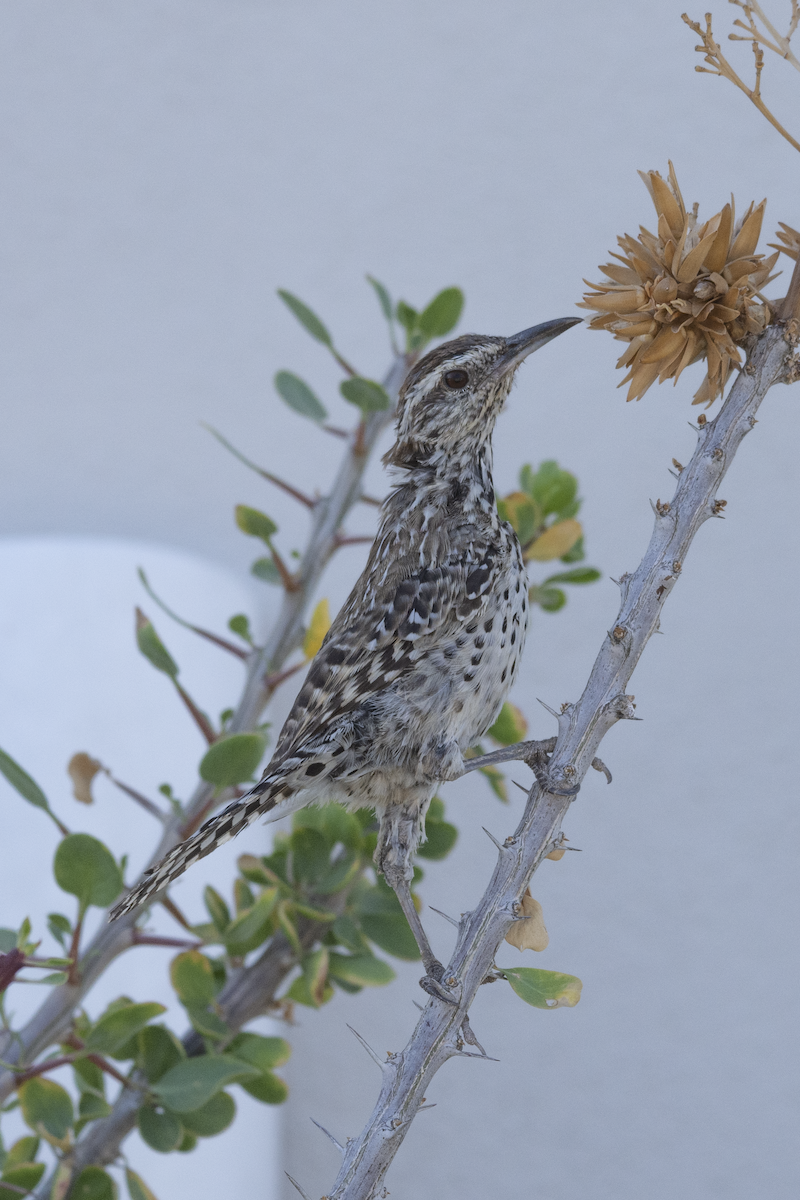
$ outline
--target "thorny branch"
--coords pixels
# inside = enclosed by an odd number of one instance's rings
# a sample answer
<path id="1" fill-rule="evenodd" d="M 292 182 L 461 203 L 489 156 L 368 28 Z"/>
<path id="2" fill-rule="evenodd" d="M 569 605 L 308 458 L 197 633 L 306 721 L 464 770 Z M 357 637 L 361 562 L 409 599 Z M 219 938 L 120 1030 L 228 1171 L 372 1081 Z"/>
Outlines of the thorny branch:
<path id="1" fill-rule="evenodd" d="M 461 916 L 456 948 L 443 976 L 459 1002 L 454 1005 L 430 998 L 405 1049 L 381 1061 L 382 1083 L 378 1101 L 364 1131 L 346 1142 L 341 1170 L 326 1200 L 371 1200 L 379 1194 L 387 1170 L 422 1103 L 433 1076 L 449 1058 L 462 1053 L 464 1022 L 481 984 L 496 971 L 494 957 L 516 915 L 532 874 L 561 837 L 561 823 L 606 733 L 618 720 L 633 718 L 633 698 L 624 692 L 647 642 L 658 627 L 661 610 L 679 576 L 695 534 L 708 518 L 719 516 L 723 502 L 716 499 L 717 490 L 743 438 L 755 426 L 757 410 L 772 384 L 800 379 L 800 300 L 784 301 L 783 323 L 772 325 L 753 344 L 749 358 L 715 420 L 697 425 L 698 443 L 690 463 L 680 472 L 673 500 L 657 504 L 655 526 L 649 546 L 636 572 L 621 579 L 622 604 L 595 662 L 583 695 L 577 703 L 565 705 L 558 717 L 558 735 L 544 785 L 536 780 L 517 830 L 502 843 L 490 885 L 475 909 Z"/>
<path id="2" fill-rule="evenodd" d="M 348 511 L 360 500 L 363 476 L 371 451 L 392 417 L 391 409 L 371 414 L 351 437 L 329 495 L 317 501 L 311 514 L 312 526 L 307 546 L 298 568 L 293 589 L 284 591 L 281 609 L 264 646 L 254 650 L 248 657 L 246 683 L 229 727 L 230 732 L 254 731 L 278 683 L 284 663 L 302 640 L 304 617 L 322 575 L 337 546 L 337 537 Z M 61 1040 L 69 1030 L 75 1008 L 116 957 L 136 944 L 134 926 L 139 915 L 133 912 L 110 924 L 105 920 L 76 963 L 69 982 L 53 988 L 37 1012 L 21 1032 L 0 1031 L 0 1060 L 24 1066 L 31 1063 L 49 1046 Z M 217 796 L 212 784 L 199 783 L 181 815 L 170 815 L 164 822 L 163 832 L 150 860 L 152 865 L 197 827 L 213 807 L 227 802 L 234 794 L 230 789 Z M 394 401 L 411 360 L 400 354 L 394 361 L 383 384 Z M 0 1104 L 10 1095 L 15 1085 L 15 1072 L 0 1068 Z"/>
<path id="3" fill-rule="evenodd" d="M 780 123 L 765 103 L 761 95 L 761 76 L 764 63 L 763 44 L 800 68 L 789 48 L 789 40 L 796 26 L 798 17 L 797 0 L 793 0 L 792 22 L 787 38 L 781 38 L 767 21 L 757 4 L 746 4 L 736 0 L 730 0 L 744 10 L 750 22 L 750 28 L 738 20 L 734 24 L 750 30 L 747 37 L 735 34 L 729 35 L 732 40 L 751 41 L 755 60 L 755 85 L 751 89 L 728 62 L 713 35 L 711 13 L 705 13 L 705 29 L 696 21 L 691 20 L 685 12 L 681 18 L 702 41 L 695 49 L 704 56 L 705 66 L 695 66 L 696 71 L 720 76 L 727 79 L 743 92 L 770 123 L 796 150 L 800 151 L 800 144 Z M 779 43 L 785 46 L 785 51 L 774 45 L 759 32 L 753 21 L 753 11 L 763 20 Z"/>

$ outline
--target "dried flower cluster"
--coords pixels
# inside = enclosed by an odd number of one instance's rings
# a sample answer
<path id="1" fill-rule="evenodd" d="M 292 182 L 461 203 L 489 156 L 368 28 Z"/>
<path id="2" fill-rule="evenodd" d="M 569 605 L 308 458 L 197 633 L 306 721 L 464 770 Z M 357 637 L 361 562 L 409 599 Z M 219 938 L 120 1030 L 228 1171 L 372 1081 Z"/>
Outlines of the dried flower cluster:
<path id="1" fill-rule="evenodd" d="M 800 257 L 800 231 L 794 229 L 790 226 L 780 221 L 777 236 L 780 243 L 770 243 L 770 247 L 782 252 L 795 261 Z"/>
<path id="2" fill-rule="evenodd" d="M 677 379 L 686 366 L 701 359 L 707 360 L 707 374 L 692 403 L 711 403 L 722 392 L 734 364 L 742 362 L 738 348 L 749 335 L 761 332 L 770 320 L 769 305 L 760 293 L 778 257 L 756 254 L 766 201 L 751 203 L 743 218 L 735 224 L 733 200 L 703 225 L 698 225 L 697 204 L 687 213 L 671 162 L 667 181 L 657 171 L 640 172 L 658 213 L 657 235 L 640 226 L 639 239 L 626 235 L 617 239 L 623 253 L 611 255 L 619 261 L 600 267 L 609 281 L 592 285 L 581 306 L 598 312 L 589 327 L 610 330 L 617 339 L 630 343 L 616 365 L 629 368 L 623 383 L 630 383 L 627 400 L 639 399 L 655 381 Z"/>

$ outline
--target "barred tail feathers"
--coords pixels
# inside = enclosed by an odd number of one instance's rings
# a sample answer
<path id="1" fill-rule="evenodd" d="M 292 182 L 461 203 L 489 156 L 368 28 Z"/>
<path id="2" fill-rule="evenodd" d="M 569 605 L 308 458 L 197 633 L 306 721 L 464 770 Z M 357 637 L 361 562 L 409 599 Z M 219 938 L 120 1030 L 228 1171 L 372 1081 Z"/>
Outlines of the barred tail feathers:
<path id="1" fill-rule="evenodd" d="M 287 785 L 282 772 L 279 778 L 263 781 L 251 792 L 230 804 L 221 812 L 210 818 L 190 837 L 173 848 L 154 866 L 145 872 L 140 882 L 119 901 L 109 913 L 109 920 L 113 921 L 128 912 L 141 906 L 167 887 L 197 861 L 211 853 L 218 847 L 233 838 L 260 816 L 268 813 L 280 804 L 281 811 L 274 814 L 273 821 L 291 809 L 282 803 L 288 800 L 294 790 Z"/>

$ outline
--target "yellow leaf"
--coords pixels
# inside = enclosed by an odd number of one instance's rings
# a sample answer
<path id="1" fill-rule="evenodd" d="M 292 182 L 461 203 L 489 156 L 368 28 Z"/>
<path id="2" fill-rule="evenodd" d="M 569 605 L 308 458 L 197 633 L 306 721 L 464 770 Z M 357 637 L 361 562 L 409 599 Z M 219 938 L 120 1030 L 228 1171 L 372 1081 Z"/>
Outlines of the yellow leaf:
<path id="1" fill-rule="evenodd" d="M 543 919 L 543 912 L 540 903 L 531 896 L 528 889 L 522 900 L 522 918 L 515 921 L 505 937 L 505 941 L 520 950 L 529 949 L 536 951 L 543 951 L 549 943 L 549 938 Z"/>
<path id="2" fill-rule="evenodd" d="M 526 558 L 541 561 L 547 561 L 561 557 L 569 551 L 581 537 L 583 533 L 581 524 L 573 518 L 569 518 L 556 523 L 539 536 L 526 551 Z"/>
<path id="3" fill-rule="evenodd" d="M 96 774 L 102 770 L 102 764 L 83 751 L 73 755 L 68 764 L 67 770 L 72 780 L 74 798 L 80 802 L 88 805 L 93 803 L 93 798 L 91 790 L 91 784 Z"/>
<path id="4" fill-rule="evenodd" d="M 328 600 L 323 598 L 315 607 L 303 642 L 303 651 L 307 661 L 313 659 L 319 650 L 331 624 Z"/>

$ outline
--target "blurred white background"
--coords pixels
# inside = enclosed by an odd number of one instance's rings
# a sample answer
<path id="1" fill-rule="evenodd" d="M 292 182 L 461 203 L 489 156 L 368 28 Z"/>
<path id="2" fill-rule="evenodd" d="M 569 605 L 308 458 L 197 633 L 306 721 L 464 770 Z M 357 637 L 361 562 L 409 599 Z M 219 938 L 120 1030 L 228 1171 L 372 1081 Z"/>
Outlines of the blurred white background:
<path id="1" fill-rule="evenodd" d="M 349 419 L 333 365 L 284 310 L 274 290 L 286 286 L 314 306 L 363 373 L 378 376 L 388 359 L 383 327 L 365 271 L 416 305 L 453 282 L 467 291 L 463 329 L 503 334 L 569 312 L 618 235 L 654 218 L 636 169 L 676 167 L 686 200 L 710 216 L 735 192 L 739 207 L 768 195 L 766 232 L 800 221 L 797 157 L 739 92 L 695 70 L 694 36 L 679 20 L 684 3 L 480 0 L 176 0 L 120 5 L 103 0 L 10 0 L 0 16 L 2 201 L 4 435 L 0 447 L 0 531 L 9 536 L 112 538 L 120 555 L 128 538 L 204 557 L 176 588 L 187 617 L 221 621 L 245 601 L 266 625 L 278 597 L 246 576 L 255 548 L 232 525 L 236 501 L 263 507 L 281 524 L 281 547 L 302 546 L 307 518 L 223 452 L 198 423 L 211 422 L 253 457 L 307 488 L 323 488 L 335 470 L 337 443 L 287 411 L 270 387 L 276 369 L 295 369 L 319 391 L 337 422 Z M 633 684 L 643 723 L 613 730 L 602 749 L 615 781 L 588 780 L 565 828 L 582 852 L 544 866 L 535 883 L 552 940 L 534 964 L 579 974 L 585 989 L 578 1008 L 542 1014 L 497 986 L 479 998 L 472 1025 L 496 1063 L 449 1063 L 428 1095 L 438 1106 L 416 1122 L 387 1180 L 394 1197 L 535 1195 L 543 1200 L 796 1197 L 800 1178 L 793 1142 L 797 1116 L 797 810 L 795 794 L 798 389 L 775 388 L 723 486 L 727 519 L 704 526 Z M 671 494 L 670 460 L 692 454 L 691 401 L 701 369 L 627 407 L 613 365 L 620 348 L 610 338 L 574 330 L 527 363 L 496 438 L 496 484 L 509 492 L 522 462 L 554 457 L 580 477 L 589 560 L 604 570 L 603 582 L 573 593 L 564 613 L 537 616 L 516 696 L 541 737 L 553 729 L 536 696 L 552 704 L 577 696 L 618 604 L 612 577 L 636 565 L 652 528 L 649 500 Z M 337 999 L 292 1029 L 291 1099 L 283 1115 L 284 1165 L 314 1197 L 331 1186 L 338 1156 L 308 1120 L 311 1115 L 342 1137 L 359 1129 L 377 1096 L 377 1072 L 344 1027 L 348 1020 L 379 1049 L 400 1049 L 414 1025 L 418 969 L 404 967 L 392 988 Z M 502 837 L 513 828 L 522 796 L 506 810 L 473 778 L 444 792 L 462 836 L 450 860 L 426 869 L 425 902 L 455 913 L 475 903 L 494 863 L 481 823 Z M 87 682 L 59 678 L 63 706 L 42 706 L 56 654 L 31 655 L 28 684 L 9 682 L 3 709 L 38 735 L 8 746 L 42 782 L 59 779 Z M 172 708 L 169 738 L 147 720 L 87 726 L 81 741 L 100 758 L 127 757 L 132 784 L 189 777 L 200 747 L 186 745 L 182 713 Z M 797 82 L 777 58 L 767 64 L 763 93 L 797 135 Z M 342 550 L 324 585 L 334 607 L 344 598 L 364 558 L 358 548 Z M 263 1153 L 251 1126 L 206 1144 L 209 1156 L 253 1154 Z M 182 1180 L 200 1197 L 220 1191 L 201 1167 L 181 1155 Z M 38 820 L 4 787 L 0 797 L 11 825 Z M 446 954 L 450 927 L 425 913 L 436 946 Z M 52 572 L 45 600 L 59 612 L 64 573 Z M 181 1195 L 180 1184 L 159 1184 L 142 1168 L 162 1200 Z M 720 41 L 737 12 L 715 5 Z M 766 0 L 779 23 L 789 20 L 787 0 Z M 266 834 L 256 828 L 235 849 L 257 848 Z M 15 569 L 41 597 L 42 574 Z M 353 533 L 371 529 L 369 510 L 352 518 Z M 732 47 L 743 72 L 752 71 L 749 49 Z M 151 777 L 156 742 L 170 762 Z M 259 1193 L 231 1179 L 230 1195 Z M 500 962 L 524 961 L 508 946 Z M 386 486 L 376 466 L 369 487 Z"/>

